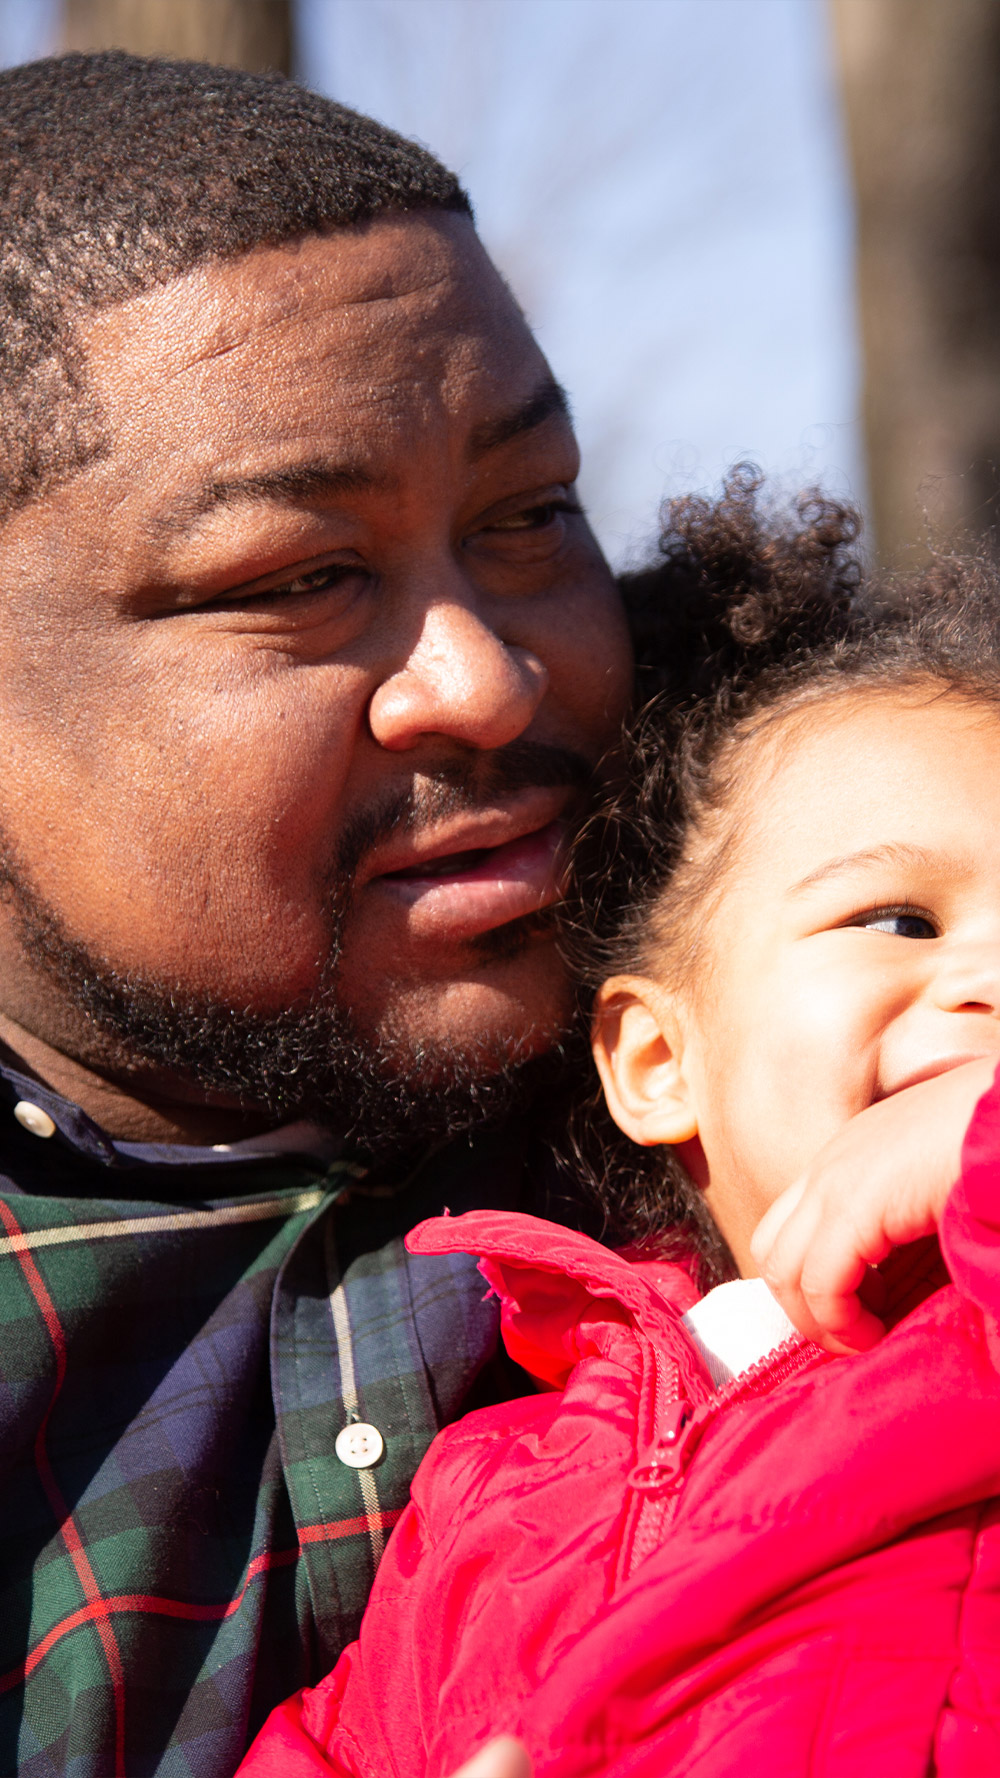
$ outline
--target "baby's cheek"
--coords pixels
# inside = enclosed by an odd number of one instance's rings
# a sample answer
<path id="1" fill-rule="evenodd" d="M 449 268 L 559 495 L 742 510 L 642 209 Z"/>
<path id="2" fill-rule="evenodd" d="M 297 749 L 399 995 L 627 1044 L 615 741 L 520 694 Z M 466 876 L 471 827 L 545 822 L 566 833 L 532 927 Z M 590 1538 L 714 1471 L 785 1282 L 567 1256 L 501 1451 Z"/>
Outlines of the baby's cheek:
<path id="1" fill-rule="evenodd" d="M 791 970 L 777 981 L 764 1036 L 772 1052 L 772 1064 L 790 1081 L 797 1081 L 826 1099 L 833 1096 L 848 1116 L 854 1114 L 867 1100 L 872 1067 L 890 1010 L 882 1005 L 876 984 L 856 982 L 846 970 L 824 969 L 813 972 Z"/>
<path id="2" fill-rule="evenodd" d="M 744 1028 L 741 1057 L 733 1054 L 718 1087 L 726 1108 L 723 1122 L 726 1144 L 769 1201 L 794 1181 L 825 1142 L 872 1100 L 878 1055 L 877 1029 L 847 993 L 838 992 L 837 986 L 793 976 L 777 982 L 773 994 L 759 1007 L 756 1019 Z"/>

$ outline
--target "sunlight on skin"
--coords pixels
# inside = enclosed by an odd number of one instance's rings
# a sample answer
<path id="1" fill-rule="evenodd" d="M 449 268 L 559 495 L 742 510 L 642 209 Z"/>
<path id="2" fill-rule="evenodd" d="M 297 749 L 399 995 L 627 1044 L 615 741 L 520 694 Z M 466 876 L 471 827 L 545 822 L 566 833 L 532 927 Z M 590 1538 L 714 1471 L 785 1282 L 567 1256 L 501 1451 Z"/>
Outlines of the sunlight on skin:
<path id="1" fill-rule="evenodd" d="M 629 644 L 615 587 L 571 491 L 579 460 L 570 424 L 526 323 L 464 218 L 417 216 L 265 250 L 198 270 L 90 318 L 80 335 L 112 444 L 109 453 L 12 517 L 0 540 L 0 574 L 9 590 L 0 619 L 0 826 L 24 881 L 66 935 L 117 976 L 156 981 L 172 995 L 271 1013 L 310 1000 L 332 955 L 329 896 L 343 838 L 401 799 L 431 790 L 447 767 L 478 769 L 514 743 L 561 750 L 592 766 L 615 736 L 631 683 Z M 555 845 L 530 843 L 561 830 L 571 792 L 547 783 L 491 798 L 486 788 L 461 822 L 443 820 L 363 859 L 338 957 L 341 1001 L 406 1053 L 435 1041 L 500 1054 L 529 1036 L 543 1048 L 569 1008 L 568 981 L 550 933 L 540 931 L 513 954 L 483 953 L 481 935 L 558 897 Z M 212 1103 L 182 1072 L 110 1053 L 66 986 L 38 968 L 14 910 L 0 906 L 0 1033 L 31 1066 L 114 1133 L 135 1140 L 231 1141 L 246 1133 L 247 1102 Z M 462 863 L 479 850 L 493 868 L 471 884 Z M 445 854 L 439 879 L 426 878 L 428 857 Z"/>
<path id="2" fill-rule="evenodd" d="M 994 710 L 931 687 L 898 694 L 841 696 L 806 721 L 790 716 L 746 760 L 743 792 L 729 814 L 741 822 L 739 841 L 703 931 L 706 955 L 692 982 L 616 977 L 602 988 L 593 1043 L 610 1109 L 633 1141 L 675 1145 L 745 1277 L 761 1271 L 800 1331 L 836 1352 L 866 1349 L 885 1331 L 858 1293 L 868 1267 L 880 1265 L 893 1249 L 933 1233 L 958 1170 L 965 1129 L 1000 1060 L 1000 726 Z"/>
<path id="3" fill-rule="evenodd" d="M 489 1743 L 455 1774 L 453 1778 L 531 1778 L 531 1763 L 523 1743 L 511 1737 L 503 1736 Z"/>

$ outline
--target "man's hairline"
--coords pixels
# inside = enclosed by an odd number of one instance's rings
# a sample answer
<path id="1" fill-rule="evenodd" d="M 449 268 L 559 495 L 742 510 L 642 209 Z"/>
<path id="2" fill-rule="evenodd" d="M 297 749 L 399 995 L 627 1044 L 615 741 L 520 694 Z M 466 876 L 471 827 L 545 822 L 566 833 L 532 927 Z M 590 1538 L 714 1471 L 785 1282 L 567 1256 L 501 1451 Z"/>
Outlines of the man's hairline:
<path id="1" fill-rule="evenodd" d="M 94 464 L 108 458 L 114 448 L 89 373 L 83 335 L 89 321 L 178 283 L 200 270 L 235 265 L 263 253 L 294 249 L 308 242 L 361 233 L 383 223 L 454 219 L 468 225 L 488 261 L 471 207 L 428 203 L 405 208 L 388 207 L 367 218 L 306 229 L 274 239 L 262 239 L 231 253 L 212 252 L 162 279 L 154 279 L 141 289 L 110 300 L 67 305 L 63 314 L 65 335 L 57 357 L 67 352 L 75 359 L 76 387 L 71 407 L 74 413 L 89 409 L 88 419 L 103 436 L 79 459 L 49 474 L 40 488 L 18 500 L 0 517 L 0 534 L 18 514 L 44 504 L 51 494 L 69 485 Z"/>

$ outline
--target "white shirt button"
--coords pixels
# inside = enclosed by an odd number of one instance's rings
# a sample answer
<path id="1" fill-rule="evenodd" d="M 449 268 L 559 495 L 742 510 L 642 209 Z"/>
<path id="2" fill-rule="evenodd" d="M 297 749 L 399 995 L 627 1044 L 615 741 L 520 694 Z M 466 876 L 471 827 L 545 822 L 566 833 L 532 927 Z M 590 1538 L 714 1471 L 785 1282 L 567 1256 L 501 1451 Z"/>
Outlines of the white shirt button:
<path id="1" fill-rule="evenodd" d="M 342 1429 L 335 1440 L 335 1453 L 339 1460 L 347 1466 L 357 1469 L 369 1468 L 378 1462 L 385 1449 L 383 1437 L 376 1427 L 367 1423 L 352 1423 Z"/>
<path id="2" fill-rule="evenodd" d="M 13 1116 L 24 1129 L 41 1138 L 50 1138 L 56 1133 L 56 1126 L 52 1118 L 39 1106 L 29 1101 L 19 1101 L 13 1108 Z"/>

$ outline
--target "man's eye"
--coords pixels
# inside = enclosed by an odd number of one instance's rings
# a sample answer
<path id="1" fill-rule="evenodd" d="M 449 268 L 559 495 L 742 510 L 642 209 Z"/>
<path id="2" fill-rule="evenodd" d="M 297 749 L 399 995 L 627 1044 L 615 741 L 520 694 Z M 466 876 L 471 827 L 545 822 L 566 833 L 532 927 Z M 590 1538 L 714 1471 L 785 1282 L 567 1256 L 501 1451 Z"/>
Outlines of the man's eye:
<path id="1" fill-rule="evenodd" d="M 258 596 L 280 597 L 319 591 L 331 590 L 351 571 L 343 564 L 331 564 L 299 575 L 287 581 L 263 590 Z"/>
<path id="2" fill-rule="evenodd" d="M 917 911 L 904 908 L 875 909 L 858 917 L 850 923 L 868 930 L 877 931 L 908 939 L 935 939 L 938 935 L 936 927 L 928 916 Z"/>
<path id="3" fill-rule="evenodd" d="M 569 499 L 558 499 L 539 504 L 495 521 L 489 528 L 496 531 L 530 531 L 543 529 L 561 515 L 568 514 L 579 515 L 582 510 L 578 503 Z"/>
<path id="4" fill-rule="evenodd" d="M 302 573 L 294 574 L 288 579 L 265 586 L 241 586 L 220 595 L 211 603 L 235 605 L 261 605 L 308 594 L 334 591 L 343 584 L 348 577 L 358 573 L 357 567 L 341 563 L 331 563 Z"/>

